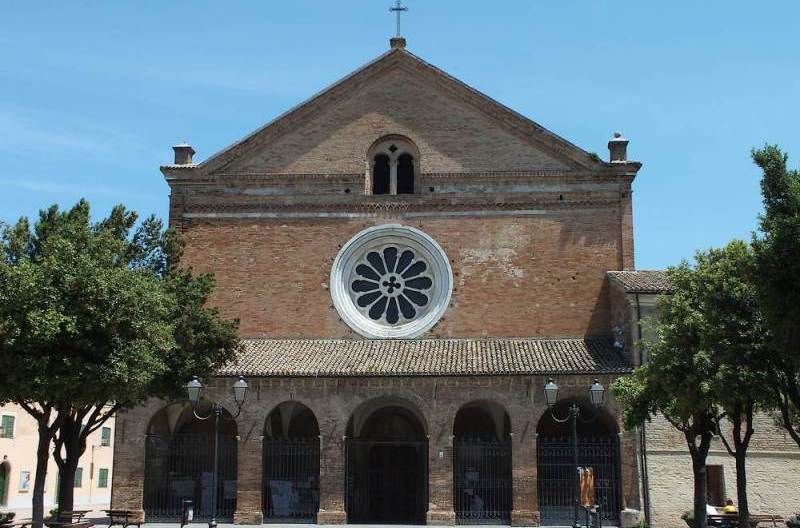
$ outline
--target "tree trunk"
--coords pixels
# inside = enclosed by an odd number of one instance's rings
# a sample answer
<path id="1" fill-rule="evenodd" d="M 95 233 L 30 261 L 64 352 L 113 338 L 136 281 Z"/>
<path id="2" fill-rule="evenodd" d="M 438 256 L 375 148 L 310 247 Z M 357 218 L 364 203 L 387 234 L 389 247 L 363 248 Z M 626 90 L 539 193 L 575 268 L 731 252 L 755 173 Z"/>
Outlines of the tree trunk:
<path id="1" fill-rule="evenodd" d="M 78 460 L 70 457 L 66 457 L 65 462 L 60 468 L 60 472 L 59 477 L 60 481 L 58 503 L 59 519 L 62 515 L 62 512 L 74 510 L 74 492 L 75 476 L 78 465 Z M 71 517 L 68 521 L 71 522 Z"/>
<path id="2" fill-rule="evenodd" d="M 736 464 L 737 483 L 737 494 L 739 526 L 749 528 L 749 507 L 747 491 L 746 457 L 750 441 L 754 431 L 753 424 L 754 403 L 752 400 L 747 402 L 743 409 L 744 413 L 738 413 L 733 416 L 733 439 L 735 447 L 734 455 Z M 743 427 L 743 418 L 746 422 L 744 432 L 742 431 Z"/>
<path id="3" fill-rule="evenodd" d="M 695 524 L 694 528 L 707 528 L 707 479 L 706 458 L 705 454 L 702 455 L 693 453 L 692 456 L 694 484 L 694 516 Z"/>
<path id="4" fill-rule="evenodd" d="M 739 526 L 747 528 L 749 525 L 749 509 L 747 491 L 746 460 L 746 450 L 740 448 L 737 449 L 735 458 L 736 464 L 736 481 L 738 509 Z"/>
<path id="5" fill-rule="evenodd" d="M 696 425 L 684 433 L 692 460 L 694 483 L 694 514 L 695 528 L 707 528 L 708 524 L 706 509 L 707 503 L 707 471 L 706 462 L 714 428 L 707 425 L 708 418 L 695 418 Z M 697 437 L 701 438 L 700 443 L 696 443 Z"/>
<path id="6" fill-rule="evenodd" d="M 60 429 L 59 434 L 63 442 L 63 459 L 60 465 L 61 473 L 61 484 L 59 492 L 59 512 L 74 510 L 74 483 L 76 471 L 79 465 L 81 456 L 85 453 L 85 439 L 82 433 L 83 426 L 80 420 L 69 419 L 62 422 Z M 91 478 L 87 478 L 88 484 L 91 485 Z"/>
<path id="7" fill-rule="evenodd" d="M 42 528 L 44 516 L 44 498 L 47 470 L 49 459 L 49 454 L 52 437 L 52 431 L 46 422 L 47 418 L 45 418 L 45 422 L 39 421 L 38 430 L 37 460 L 35 472 L 32 496 L 32 522 L 33 528 Z"/>

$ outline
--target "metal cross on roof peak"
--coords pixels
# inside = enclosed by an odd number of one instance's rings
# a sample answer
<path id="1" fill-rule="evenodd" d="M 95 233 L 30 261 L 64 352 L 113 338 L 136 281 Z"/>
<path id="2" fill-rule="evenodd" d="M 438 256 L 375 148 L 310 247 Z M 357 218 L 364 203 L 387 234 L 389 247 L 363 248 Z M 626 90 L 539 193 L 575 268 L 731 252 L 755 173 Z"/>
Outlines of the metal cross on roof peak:
<path id="1" fill-rule="evenodd" d="M 401 18 L 401 13 L 407 11 L 408 11 L 408 7 L 402 6 L 401 0 L 396 0 L 396 6 L 389 8 L 389 12 L 395 12 L 397 21 L 396 36 L 399 37 L 401 36 L 401 30 L 400 26 Z"/>

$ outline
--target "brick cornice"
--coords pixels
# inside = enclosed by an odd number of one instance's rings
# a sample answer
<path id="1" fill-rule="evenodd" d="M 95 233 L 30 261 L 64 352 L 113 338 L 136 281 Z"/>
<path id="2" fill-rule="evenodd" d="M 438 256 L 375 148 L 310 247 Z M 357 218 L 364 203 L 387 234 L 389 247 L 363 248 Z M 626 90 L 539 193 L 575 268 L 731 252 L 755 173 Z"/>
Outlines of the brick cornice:
<path id="1" fill-rule="evenodd" d="M 556 180 L 574 182 L 632 182 L 635 174 L 613 171 L 596 172 L 554 169 L 533 169 L 525 171 L 440 172 L 430 172 L 419 174 L 422 181 L 461 182 L 524 182 Z M 355 183 L 362 183 L 365 177 L 364 173 L 263 173 L 243 172 L 217 173 L 210 175 L 187 176 L 183 170 L 169 175 L 166 181 L 171 185 L 206 185 L 239 186 L 255 185 L 265 183 L 296 184 Z"/>
<path id="2" fill-rule="evenodd" d="M 391 212 L 399 213 L 414 212 L 458 211 L 511 211 L 540 210 L 544 207 L 551 210 L 573 209 L 578 208 L 615 207 L 619 205 L 619 199 L 589 199 L 559 200 L 557 196 L 546 199 L 505 202 L 441 202 L 437 203 L 421 202 L 370 200 L 358 203 L 255 203 L 251 202 L 217 203 L 195 203 L 186 206 L 182 213 L 192 215 L 207 213 L 228 213 L 226 214 L 269 212 L 283 213 L 294 212 L 368 213 Z"/>

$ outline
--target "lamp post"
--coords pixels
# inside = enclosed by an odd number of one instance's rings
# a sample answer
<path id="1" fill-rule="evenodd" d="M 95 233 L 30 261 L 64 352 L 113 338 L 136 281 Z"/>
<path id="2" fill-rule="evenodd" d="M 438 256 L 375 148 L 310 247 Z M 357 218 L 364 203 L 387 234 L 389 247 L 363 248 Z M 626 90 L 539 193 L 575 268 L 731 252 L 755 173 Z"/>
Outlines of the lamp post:
<path id="1" fill-rule="evenodd" d="M 580 480 L 578 454 L 577 421 L 580 417 L 581 411 L 579 406 L 575 403 L 571 403 L 568 409 L 568 416 L 561 418 L 557 417 L 553 409 L 558 400 L 559 386 L 550 377 L 544 387 L 545 400 L 553 420 L 558 423 L 570 422 L 573 456 L 573 460 L 575 468 L 575 477 L 573 485 L 574 494 L 573 517 L 573 527 L 577 528 L 580 526 L 578 522 L 578 513 L 580 502 Z M 604 404 L 605 389 L 601 383 L 595 378 L 589 389 L 590 400 L 593 406 L 599 407 Z M 585 424 L 594 420 L 582 420 Z"/>
<path id="2" fill-rule="evenodd" d="M 223 418 L 223 406 L 217 402 L 212 403 L 211 411 L 207 415 L 203 416 L 198 414 L 197 409 L 203 390 L 203 386 L 196 375 L 186 385 L 187 394 L 192 405 L 192 409 L 194 417 L 200 420 L 206 420 L 214 417 L 213 467 L 212 474 L 212 494 L 211 513 L 212 517 L 209 523 L 209 528 L 217 528 L 217 523 L 216 518 L 218 486 L 218 475 L 219 423 L 222 416 Z M 234 399 L 237 409 L 236 413 L 232 418 L 237 418 L 240 414 L 249 388 L 247 383 L 241 375 L 238 380 L 233 384 L 232 389 Z"/>

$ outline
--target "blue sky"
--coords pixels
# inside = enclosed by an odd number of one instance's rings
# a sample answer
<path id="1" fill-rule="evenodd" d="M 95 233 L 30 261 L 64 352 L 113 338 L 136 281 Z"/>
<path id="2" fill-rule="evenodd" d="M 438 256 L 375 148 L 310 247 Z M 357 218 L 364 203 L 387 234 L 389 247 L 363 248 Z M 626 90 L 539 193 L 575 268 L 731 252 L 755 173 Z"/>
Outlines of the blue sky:
<path id="1" fill-rule="evenodd" d="M 645 163 L 634 185 L 636 259 L 638 268 L 660 268 L 690 257 L 694 251 L 751 234 L 760 208 L 759 173 L 748 158 L 751 147 L 776 142 L 789 151 L 794 166 L 800 156 L 800 1 L 703 1 L 641 2 L 506 0 L 499 2 L 405 0 L 410 9 L 402 26 L 412 52 L 582 147 L 607 157 L 606 143 L 615 129 L 630 138 L 629 156 Z M 98 216 L 120 201 L 142 213 L 166 214 L 168 189 L 157 167 L 172 160 L 171 145 L 185 139 L 193 144 L 202 160 L 383 52 L 394 29 L 389 0 L 189 1 L 76 2 L 2 2 L 0 15 L 0 220 L 8 222 L 55 202 L 67 207 L 83 196 L 91 201 Z"/>

